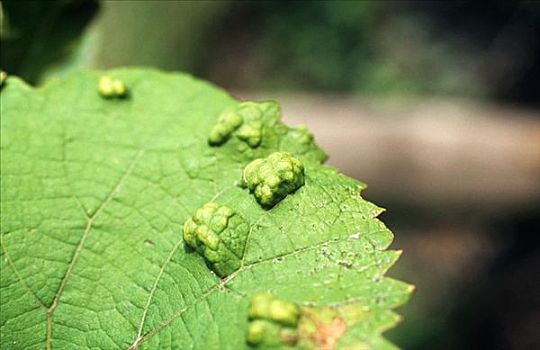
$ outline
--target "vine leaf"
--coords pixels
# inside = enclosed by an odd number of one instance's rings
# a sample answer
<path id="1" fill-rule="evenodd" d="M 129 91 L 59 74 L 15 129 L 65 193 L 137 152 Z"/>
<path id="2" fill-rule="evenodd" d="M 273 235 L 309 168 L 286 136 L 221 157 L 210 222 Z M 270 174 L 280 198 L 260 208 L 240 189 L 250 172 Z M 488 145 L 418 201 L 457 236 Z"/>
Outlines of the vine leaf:
<path id="1" fill-rule="evenodd" d="M 102 72 L 78 73 L 35 90 L 11 75 L 1 89 L 1 207 L 0 348 L 5 349 L 166 349 L 177 348 L 208 349 L 240 349 L 250 347 L 246 342 L 249 301 L 257 293 L 271 293 L 280 299 L 299 306 L 312 317 L 300 328 L 301 344 L 347 349 L 363 347 L 394 348 L 380 333 L 396 324 L 399 317 L 391 310 L 408 299 L 412 286 L 383 276 L 401 254 L 387 249 L 394 236 L 377 217 L 383 210 L 359 197 L 364 185 L 321 163 L 326 157 L 304 127 L 290 129 L 279 121 L 279 108 L 276 103 L 262 119 L 263 138 L 255 149 L 236 137 L 217 147 L 208 146 L 207 138 L 222 111 L 233 108 L 239 103 L 221 90 L 187 75 L 166 73 L 148 69 L 126 69 L 106 72 L 124 82 L 129 90 L 128 99 L 102 99 L 96 90 Z M 182 224 L 207 202 L 217 202 L 236 211 L 249 225 L 245 248 L 237 269 L 222 279 L 211 270 L 201 255 L 191 253 L 182 238 Z M 301 160 L 305 170 L 305 184 L 271 208 L 261 208 L 254 197 L 239 185 L 246 164 L 277 151 L 288 152 Z"/>

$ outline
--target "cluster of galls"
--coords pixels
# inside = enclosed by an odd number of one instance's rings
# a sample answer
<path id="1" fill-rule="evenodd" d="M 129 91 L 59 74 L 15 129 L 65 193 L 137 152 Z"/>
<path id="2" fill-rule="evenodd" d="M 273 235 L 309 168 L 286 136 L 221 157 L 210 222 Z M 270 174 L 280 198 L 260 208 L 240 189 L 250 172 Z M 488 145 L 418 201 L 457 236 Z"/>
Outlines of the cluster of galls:
<path id="1" fill-rule="evenodd" d="M 303 164 L 299 160 L 288 153 L 284 152 L 274 152 L 266 158 L 260 159 L 256 159 L 246 166 L 243 173 L 243 183 L 254 195 L 259 204 L 266 208 L 271 208 L 289 194 L 295 191 L 303 185 L 305 181 Z"/>
<path id="2" fill-rule="evenodd" d="M 209 202 L 197 210 L 193 216 L 185 221 L 183 228 L 183 238 L 187 245 L 204 257 L 215 273 L 221 277 L 228 276 L 240 268 L 249 232 L 249 227 L 246 221 L 227 206 Z M 245 167 L 241 184 L 248 188 L 262 207 L 269 209 L 305 183 L 303 163 L 287 152 L 274 152 L 266 158 L 254 160 Z M 297 305 L 275 298 L 269 293 L 254 295 L 249 308 L 249 326 L 246 340 L 251 346 L 279 347 L 286 345 L 292 346 L 298 343 L 298 325 L 301 311 Z M 233 134 L 253 149 L 261 144 L 263 132 L 263 114 L 271 103 L 242 102 L 234 109 L 223 113 L 209 134 L 208 143 L 213 146 L 221 145 L 229 140 Z M 103 98 L 125 98 L 128 92 L 126 85 L 120 80 L 103 75 L 99 80 L 98 91 Z M 314 137 L 303 125 L 293 130 L 293 136 L 302 144 L 310 143 Z M 1 71 L 0 84 L 6 79 L 5 73 Z"/>
<path id="3" fill-rule="evenodd" d="M 202 255 L 218 275 L 222 277 L 229 275 L 239 268 L 244 251 L 249 230 L 248 225 L 244 219 L 238 215 L 230 207 L 211 202 L 197 210 L 195 214 L 184 223 L 183 230 L 183 237 L 185 242 L 192 248 Z"/>
<path id="4" fill-rule="evenodd" d="M 248 223 L 230 208 L 212 202 L 206 204 L 184 223 L 183 234 L 185 243 L 202 255 L 213 270 L 221 277 L 228 276 L 240 268 L 249 232 Z M 274 152 L 267 157 L 254 160 L 243 169 L 242 186 L 248 189 L 263 208 L 269 209 L 305 184 L 304 165 L 296 158 L 287 152 Z M 297 305 L 275 298 L 270 293 L 257 294 L 252 300 L 249 310 L 249 326 L 246 340 L 253 346 L 278 347 L 285 345 L 295 345 L 298 341 L 298 326 L 300 311 Z M 221 114 L 208 137 L 208 143 L 212 146 L 222 145 L 234 136 L 252 148 L 258 147 L 262 143 L 263 129 L 263 116 L 273 104 L 265 103 L 243 102 L 233 109 Z M 313 137 L 304 126 L 294 130 L 293 136 L 300 143 L 310 143 Z"/>
<path id="5" fill-rule="evenodd" d="M 216 124 L 210 132 L 208 139 L 209 144 L 213 146 L 218 146 L 228 141 L 233 134 L 240 140 L 246 143 L 252 148 L 258 147 L 262 141 L 263 127 L 263 118 L 264 110 L 268 107 L 268 103 L 242 102 L 235 108 L 227 111 L 220 115 Z"/>
<path id="6" fill-rule="evenodd" d="M 300 311 L 298 306 L 289 302 L 275 298 L 270 293 L 262 293 L 254 296 L 249 307 L 249 318 L 250 320 L 248 328 L 247 339 L 248 343 L 254 346 L 278 347 L 281 345 L 295 345 L 298 340 L 298 336 L 297 329 L 300 315 Z"/>

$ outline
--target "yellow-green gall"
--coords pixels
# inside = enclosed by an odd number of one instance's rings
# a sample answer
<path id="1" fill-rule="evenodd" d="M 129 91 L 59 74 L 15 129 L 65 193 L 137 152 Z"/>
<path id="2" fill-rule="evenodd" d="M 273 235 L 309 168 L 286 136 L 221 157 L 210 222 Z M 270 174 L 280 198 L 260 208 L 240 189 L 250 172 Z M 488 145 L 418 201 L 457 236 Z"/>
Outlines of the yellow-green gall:
<path id="1" fill-rule="evenodd" d="M 243 184 L 254 194 L 256 199 L 263 207 L 268 208 L 272 207 L 288 195 L 304 185 L 305 181 L 303 164 L 296 158 L 290 154 L 285 152 L 274 152 L 266 158 L 254 160 L 246 166 L 243 172 Z"/>
<path id="2" fill-rule="evenodd" d="M 208 139 L 208 143 L 213 146 L 218 146 L 223 144 L 228 141 L 233 134 L 240 140 L 246 143 L 252 148 L 258 147 L 262 140 L 263 118 L 265 103 L 246 102 L 242 102 L 233 109 L 225 112 L 219 116 L 217 122 L 209 133 Z"/>
<path id="3" fill-rule="evenodd" d="M 281 300 L 273 300 L 270 306 L 270 318 L 274 321 L 282 324 L 289 325 L 296 325 L 298 322 L 299 314 L 299 310 L 297 306 L 291 303 Z"/>
<path id="4" fill-rule="evenodd" d="M 251 346 L 280 347 L 284 345 L 294 345 L 298 339 L 298 334 L 297 329 L 299 321 L 300 313 L 299 307 L 294 304 L 275 298 L 269 293 L 260 293 L 253 297 L 250 304 L 248 314 L 250 322 L 248 326 L 247 341 Z"/>
<path id="5" fill-rule="evenodd" d="M 127 96 L 127 87 L 122 81 L 118 79 L 114 79 L 109 76 L 102 76 L 99 81 L 98 86 L 98 91 L 100 95 L 106 98 L 121 98 Z"/>
<path id="6" fill-rule="evenodd" d="M 237 270 L 240 266 L 249 230 L 248 225 L 244 219 L 238 215 L 229 207 L 212 202 L 209 202 L 197 210 L 194 215 L 186 220 L 183 226 L 183 238 L 186 244 L 202 255 L 215 272 L 222 277 L 226 276 Z"/>
<path id="7" fill-rule="evenodd" d="M 261 344 L 264 340 L 266 335 L 267 326 L 267 322 L 259 320 L 256 320 L 249 323 L 247 337 L 247 342 L 253 345 Z"/>
<path id="8" fill-rule="evenodd" d="M 301 144 L 305 144 L 304 145 L 312 143 L 314 138 L 313 134 L 310 132 L 304 124 L 301 124 L 289 130 L 290 135 Z"/>
<path id="9" fill-rule="evenodd" d="M 268 293 L 260 293 L 253 296 L 250 304 L 248 313 L 250 318 L 254 319 L 261 318 L 265 319 L 269 317 L 270 312 L 269 311 L 270 304 L 273 299 L 272 294 Z"/>
<path id="10" fill-rule="evenodd" d="M 262 293 L 254 296 L 251 302 L 249 310 L 249 317 L 252 319 L 264 319 L 285 325 L 292 326 L 296 326 L 300 315 L 298 306 L 294 304 L 275 298 L 270 293 Z"/>
<path id="11" fill-rule="evenodd" d="M 241 127 L 236 134 L 237 138 L 245 142 L 252 148 L 257 147 L 260 143 L 262 139 L 262 121 L 253 121 L 252 123 L 246 124 Z"/>
<path id="12" fill-rule="evenodd" d="M 217 124 L 213 128 L 210 133 L 208 139 L 209 144 L 214 146 L 224 144 L 222 143 L 226 142 L 233 132 L 242 125 L 243 121 L 242 117 L 235 111 L 229 111 L 219 116 Z"/>

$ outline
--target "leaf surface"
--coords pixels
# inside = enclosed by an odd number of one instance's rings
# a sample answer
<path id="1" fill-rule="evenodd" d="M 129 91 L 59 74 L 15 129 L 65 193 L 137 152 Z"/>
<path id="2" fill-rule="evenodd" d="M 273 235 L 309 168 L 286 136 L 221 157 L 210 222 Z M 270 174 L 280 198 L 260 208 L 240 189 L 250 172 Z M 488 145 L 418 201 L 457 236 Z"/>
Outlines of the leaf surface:
<path id="1" fill-rule="evenodd" d="M 265 124 L 262 145 L 253 149 L 234 137 L 220 147 L 209 147 L 207 137 L 221 112 L 239 103 L 217 88 L 189 76 L 146 69 L 124 69 L 107 73 L 123 80 L 130 90 L 128 99 L 103 99 L 96 93 L 100 72 L 79 73 L 34 90 L 16 77 L 9 77 L 1 91 L 1 234 L 0 325 L 2 349 L 246 349 L 247 309 L 251 297 L 258 292 L 268 292 L 304 308 L 315 328 L 303 335 L 306 344 L 327 349 L 394 348 L 380 334 L 397 323 L 399 317 L 391 309 L 407 301 L 412 286 L 383 276 L 395 262 L 401 252 L 386 250 L 394 236 L 376 217 L 383 210 L 359 197 L 364 185 L 322 164 L 326 155 L 310 140 L 303 128 L 291 129 L 276 121 Z M 250 230 L 241 267 L 226 278 L 220 279 L 198 254 L 188 251 L 182 239 L 182 225 L 196 210 L 211 200 L 232 208 L 249 223 Z M 264 157 L 278 149 L 298 156 L 305 166 L 305 185 L 270 209 L 263 209 L 249 192 L 239 185 L 244 167 L 255 158 Z"/>

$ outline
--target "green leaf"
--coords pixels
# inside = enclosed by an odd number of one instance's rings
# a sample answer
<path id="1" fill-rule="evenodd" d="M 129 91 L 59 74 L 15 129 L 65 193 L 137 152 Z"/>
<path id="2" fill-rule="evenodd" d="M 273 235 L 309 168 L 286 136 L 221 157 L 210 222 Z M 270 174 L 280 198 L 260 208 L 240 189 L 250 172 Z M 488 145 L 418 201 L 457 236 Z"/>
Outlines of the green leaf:
<path id="1" fill-rule="evenodd" d="M 359 197 L 364 185 L 320 163 L 326 158 L 304 127 L 290 129 L 276 119 L 264 117 L 262 143 L 254 148 L 235 136 L 220 146 L 209 146 L 208 136 L 221 114 L 239 103 L 221 90 L 189 76 L 146 69 L 129 69 L 106 72 L 127 85 L 128 95 L 125 99 L 105 99 L 98 94 L 99 72 L 78 73 L 35 90 L 11 75 L 1 89 L 1 216 L 0 343 L 2 349 L 186 349 L 247 349 L 248 304 L 255 294 L 267 293 L 301 308 L 298 346 L 327 349 L 394 348 L 380 334 L 397 323 L 399 317 L 391 309 L 407 301 L 412 286 L 383 276 L 398 258 L 401 252 L 386 250 L 394 236 L 377 217 L 383 210 Z M 234 210 L 250 227 L 239 267 L 223 279 L 215 274 L 202 255 L 192 251 L 183 240 L 182 225 L 209 201 Z M 301 160 L 305 170 L 305 184 L 270 208 L 261 207 L 249 190 L 240 186 L 244 167 L 256 158 L 263 158 L 276 151 L 286 151 Z M 280 115 L 278 105 L 273 103 L 274 117 Z"/>

